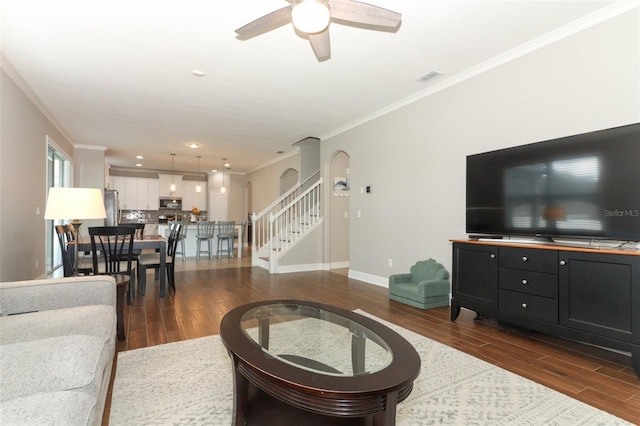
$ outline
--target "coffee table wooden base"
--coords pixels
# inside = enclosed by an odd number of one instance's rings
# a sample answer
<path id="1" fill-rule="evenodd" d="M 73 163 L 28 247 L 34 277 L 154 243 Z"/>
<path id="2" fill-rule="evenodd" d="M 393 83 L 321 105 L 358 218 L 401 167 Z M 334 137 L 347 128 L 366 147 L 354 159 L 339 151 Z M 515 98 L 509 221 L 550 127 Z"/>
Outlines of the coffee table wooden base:
<path id="1" fill-rule="evenodd" d="M 233 425 L 299 424 L 395 426 L 396 406 L 411 394 L 414 379 L 419 375 L 420 357 L 410 343 L 390 329 L 366 316 L 332 306 L 306 301 L 281 300 L 258 302 L 233 309 L 224 316 L 221 325 L 221 337 L 232 360 L 234 383 L 234 402 Z M 281 321 L 294 311 L 293 321 L 314 320 L 310 322 L 293 323 L 298 333 L 307 338 L 310 345 L 320 345 L 322 341 L 313 340 L 322 333 L 315 333 L 316 328 L 304 328 L 305 324 L 318 324 L 317 321 L 325 321 L 343 336 L 341 349 L 343 358 L 351 355 L 353 375 L 340 374 L 335 367 L 297 352 L 297 347 L 289 347 L 280 340 L 275 349 L 271 345 L 270 317 Z M 384 345 L 393 356 L 376 370 L 366 371 L 365 366 L 365 339 L 371 340 L 370 345 Z M 243 327 L 253 330 L 253 337 L 249 336 Z"/>
<path id="2" fill-rule="evenodd" d="M 396 391 L 385 394 L 369 396 L 355 395 L 343 395 L 338 398 L 329 398 L 325 396 L 317 396 L 283 387 L 257 372 L 237 358 L 232 357 L 234 368 L 234 417 L 232 424 L 237 426 L 246 425 L 282 424 L 286 421 L 290 424 L 321 425 L 395 425 L 396 404 L 404 400 L 410 393 L 413 387 L 412 383 Z"/>

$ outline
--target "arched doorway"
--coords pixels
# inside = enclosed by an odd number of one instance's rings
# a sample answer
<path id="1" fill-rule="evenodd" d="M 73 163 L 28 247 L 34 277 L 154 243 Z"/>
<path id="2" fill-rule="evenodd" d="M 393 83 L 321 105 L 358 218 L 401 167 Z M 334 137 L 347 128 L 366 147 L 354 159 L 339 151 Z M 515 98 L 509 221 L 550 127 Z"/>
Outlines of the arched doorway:
<path id="1" fill-rule="evenodd" d="M 329 269 L 338 271 L 343 270 L 348 274 L 349 261 L 350 257 L 349 250 L 349 230 L 350 222 L 349 211 L 350 207 L 349 203 L 350 187 L 349 189 L 350 157 L 345 151 L 338 151 L 328 158 L 326 186 L 329 194 L 328 201 L 328 207 L 325 218 L 328 223 L 328 229 L 325 234 L 327 237 L 327 252 Z"/>
<path id="2" fill-rule="evenodd" d="M 292 168 L 288 168 L 282 173 L 280 177 L 280 190 L 279 194 L 282 195 L 290 189 L 297 185 L 299 181 L 299 175 L 298 171 Z"/>

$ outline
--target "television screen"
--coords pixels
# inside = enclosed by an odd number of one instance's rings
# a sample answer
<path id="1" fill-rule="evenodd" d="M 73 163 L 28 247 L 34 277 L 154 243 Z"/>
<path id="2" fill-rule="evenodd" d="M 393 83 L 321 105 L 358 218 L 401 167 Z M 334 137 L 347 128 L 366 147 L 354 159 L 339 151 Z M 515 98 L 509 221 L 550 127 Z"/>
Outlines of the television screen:
<path id="1" fill-rule="evenodd" d="M 466 233 L 484 235 L 601 238 L 619 240 L 640 241 L 640 123 L 473 155 L 467 156 Z"/>

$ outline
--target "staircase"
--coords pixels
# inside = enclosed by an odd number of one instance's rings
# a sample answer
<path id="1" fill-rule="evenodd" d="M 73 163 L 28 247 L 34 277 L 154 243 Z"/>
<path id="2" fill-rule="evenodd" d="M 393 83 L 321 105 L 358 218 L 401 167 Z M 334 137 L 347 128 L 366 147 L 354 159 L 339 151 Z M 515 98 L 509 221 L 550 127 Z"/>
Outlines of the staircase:
<path id="1" fill-rule="evenodd" d="M 252 216 L 252 264 L 267 269 L 273 274 L 278 272 L 278 262 L 285 254 L 291 250 L 304 238 L 323 222 L 320 206 L 322 177 L 303 192 L 302 188 L 306 182 L 300 183 L 282 195 L 261 212 Z"/>

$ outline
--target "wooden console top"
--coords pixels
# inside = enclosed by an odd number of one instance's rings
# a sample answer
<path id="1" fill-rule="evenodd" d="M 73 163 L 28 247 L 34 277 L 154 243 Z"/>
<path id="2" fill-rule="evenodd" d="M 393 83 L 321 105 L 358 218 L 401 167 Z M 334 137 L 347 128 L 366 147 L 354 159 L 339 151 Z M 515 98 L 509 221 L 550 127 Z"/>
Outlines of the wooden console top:
<path id="1" fill-rule="evenodd" d="M 450 242 L 486 245 L 503 246 L 552 250 L 563 251 L 581 252 L 624 255 L 640 256 L 640 251 L 631 249 L 610 248 L 586 247 L 557 244 L 547 244 L 527 243 L 511 242 L 507 239 L 502 240 L 498 239 L 494 241 L 483 241 L 472 239 L 451 239 Z"/>

